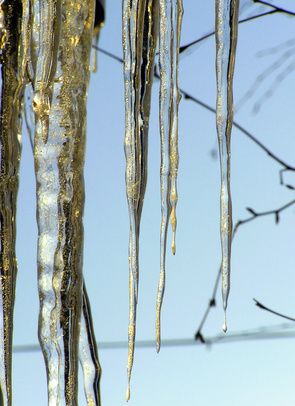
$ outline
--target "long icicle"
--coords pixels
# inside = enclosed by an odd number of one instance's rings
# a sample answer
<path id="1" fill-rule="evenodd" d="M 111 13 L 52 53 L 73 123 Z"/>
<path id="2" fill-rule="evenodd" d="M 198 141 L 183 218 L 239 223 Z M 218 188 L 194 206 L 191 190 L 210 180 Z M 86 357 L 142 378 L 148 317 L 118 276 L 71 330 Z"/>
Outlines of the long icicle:
<path id="1" fill-rule="evenodd" d="M 83 294 L 82 309 L 80 330 L 79 343 L 79 359 L 83 370 L 84 382 L 84 390 L 87 403 L 88 406 L 101 406 L 100 390 L 101 368 L 99 360 L 93 325 L 90 302 L 88 296 L 84 279 L 83 284 Z"/>
<path id="2" fill-rule="evenodd" d="M 125 103 L 125 134 L 124 145 L 126 161 L 126 169 L 125 176 L 130 225 L 129 242 L 129 315 L 128 338 L 127 384 L 126 399 L 128 401 L 130 397 L 130 383 L 133 364 L 136 328 L 136 312 L 137 298 L 138 276 L 138 227 L 137 209 L 139 201 L 140 185 L 141 181 L 140 177 L 141 173 L 140 162 L 140 143 L 138 127 L 139 109 L 139 96 L 140 62 L 142 42 L 140 39 L 140 33 L 137 32 L 138 20 L 143 23 L 142 17 L 145 0 L 123 0 L 123 25 L 122 37 L 123 43 L 124 65 Z"/>
<path id="3" fill-rule="evenodd" d="M 156 306 L 156 349 L 159 353 L 161 344 L 161 309 L 163 301 L 165 286 L 166 251 L 168 224 L 170 218 L 172 229 L 172 251 L 175 255 L 176 212 L 177 196 L 176 182 L 178 169 L 178 105 L 180 100 L 180 96 L 178 86 L 178 62 L 180 34 L 183 10 L 181 0 L 160 0 L 160 27 L 159 56 L 160 78 L 160 116 L 161 156 L 160 181 L 161 183 L 161 217 L 160 240 L 160 275 L 158 287 Z"/>
<path id="4" fill-rule="evenodd" d="M 100 391 L 101 367 L 99 361 L 98 353 L 93 324 L 90 303 L 85 283 L 83 279 L 83 298 L 79 342 L 79 359 L 83 370 L 84 380 L 84 391 L 88 406 L 101 406 Z M 28 106 L 31 100 L 30 93 L 30 88 L 27 88 L 27 100 L 25 101 L 24 114 L 29 139 L 33 150 L 34 141 L 33 140 L 33 124 L 29 116 L 30 112 Z"/>
<path id="5" fill-rule="evenodd" d="M 11 384 L 12 366 L 13 315 L 15 296 L 15 290 L 17 271 L 17 264 L 15 251 L 16 235 L 16 208 L 19 177 L 19 165 L 21 150 L 21 106 L 24 78 L 22 74 L 22 62 L 25 51 L 21 46 L 21 34 L 22 2 L 18 0 L 8 0 L 0 3 L 0 68 L 1 72 L 0 91 L 0 144 L 1 148 L 0 193 L 0 404 L 4 406 L 12 405 L 12 388 Z"/>
<path id="6" fill-rule="evenodd" d="M 90 303 L 85 283 L 83 279 L 83 296 L 79 338 L 79 360 L 83 370 L 84 386 L 84 391 L 88 406 L 100 406 L 101 404 L 100 390 L 101 368 L 99 360 L 97 347 L 94 330 Z M 32 147 L 32 153 L 34 149 L 34 142 L 33 138 L 34 132 L 34 123 L 30 116 L 31 112 L 32 97 L 31 94 L 32 90 L 31 85 L 27 85 L 25 94 L 24 117 L 31 147 Z"/>
<path id="7" fill-rule="evenodd" d="M 84 386 L 84 390 L 87 403 L 88 406 L 101 406 L 100 386 L 100 382 L 102 370 L 100 365 L 92 318 L 90 303 L 84 279 L 83 282 L 83 296 L 81 320 L 80 327 L 79 350 L 79 360 L 83 370 Z M 104 24 L 105 13 L 104 8 L 104 0 L 96 0 L 96 1 L 93 36 L 95 44 L 97 47 L 100 31 Z M 94 53 L 94 60 L 92 70 L 97 71 L 97 50 L 92 50 Z"/>
<path id="8" fill-rule="evenodd" d="M 222 254 L 222 262 L 221 266 L 222 274 L 222 289 L 223 305 L 225 316 L 223 328 L 225 333 L 227 329 L 226 312 L 230 287 L 230 269 L 231 253 L 232 231 L 232 212 L 230 186 L 230 150 L 231 134 L 233 119 L 233 79 L 238 27 L 239 0 L 216 0 L 216 70 L 217 86 L 216 121 L 219 149 L 221 177 L 220 210 L 220 227 Z"/>
<path id="9" fill-rule="evenodd" d="M 126 191 L 128 203 L 130 223 L 129 252 L 129 313 L 128 346 L 127 378 L 128 382 L 126 394 L 126 400 L 130 399 L 130 384 L 134 355 L 136 323 L 136 313 L 139 265 L 138 260 L 140 221 L 147 179 L 147 148 L 151 90 L 153 75 L 155 51 L 157 40 L 158 3 L 154 0 L 143 0 L 137 1 L 123 0 L 123 40 L 124 62 L 125 104 L 125 145 L 126 167 Z"/>
<path id="10" fill-rule="evenodd" d="M 183 11 L 182 0 L 173 0 L 172 5 L 172 36 L 171 53 L 172 51 L 171 60 L 171 69 L 172 73 L 171 82 L 172 97 L 171 104 L 171 124 L 170 147 L 170 200 L 171 210 L 170 219 L 172 230 L 172 252 L 174 256 L 176 252 L 176 228 L 177 224 L 176 211 L 176 207 L 178 199 L 177 186 L 177 179 L 179 159 L 178 144 L 178 107 L 181 97 L 179 90 L 178 79 L 179 49 Z"/>
<path id="11" fill-rule="evenodd" d="M 50 406 L 58 404 L 77 405 L 77 383 L 80 318 L 82 306 L 82 271 L 83 227 L 82 220 L 84 204 L 84 184 L 83 175 L 86 120 L 86 105 L 89 76 L 90 51 L 92 39 L 94 15 L 94 1 L 83 0 L 78 3 L 68 0 L 55 1 L 54 25 L 52 31 L 54 35 L 53 41 L 44 52 L 51 50 L 51 66 L 50 76 L 42 74 L 49 69 L 40 65 L 41 81 L 49 77 L 50 81 L 35 86 L 35 96 L 42 101 L 42 96 L 53 95 L 49 103 L 41 103 L 42 109 L 35 103 L 35 118 L 36 122 L 34 146 L 35 166 L 37 186 L 37 212 L 39 236 L 38 241 L 38 276 L 40 303 L 39 338 L 45 359 L 48 381 L 48 402 Z M 38 79 L 38 64 L 41 59 L 46 64 L 50 59 L 42 54 L 40 44 L 34 48 L 38 50 L 35 69 L 35 84 Z M 43 18 L 51 16 L 45 12 Z"/>

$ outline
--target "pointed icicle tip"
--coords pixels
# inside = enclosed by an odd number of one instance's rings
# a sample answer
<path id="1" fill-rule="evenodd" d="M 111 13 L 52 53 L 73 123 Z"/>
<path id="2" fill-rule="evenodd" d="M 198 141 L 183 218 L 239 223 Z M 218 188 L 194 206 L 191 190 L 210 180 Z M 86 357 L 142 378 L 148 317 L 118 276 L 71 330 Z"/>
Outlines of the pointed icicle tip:
<path id="1" fill-rule="evenodd" d="M 172 254 L 175 255 L 176 253 L 176 245 L 174 240 L 173 240 L 171 248 L 172 248 Z"/>
<path id="2" fill-rule="evenodd" d="M 156 344 L 156 352 L 159 353 L 161 348 L 161 344 L 160 340 L 157 339 Z"/>
<path id="3" fill-rule="evenodd" d="M 224 318 L 224 322 L 222 328 L 223 332 L 226 333 L 227 331 L 227 321 L 226 316 L 226 312 L 225 310 Z"/>
<path id="4" fill-rule="evenodd" d="M 161 316 L 160 312 L 161 310 L 161 306 L 157 301 L 156 311 L 156 315 L 155 332 L 155 338 L 156 348 L 156 352 L 159 353 L 161 345 Z"/>
<path id="5" fill-rule="evenodd" d="M 127 403 L 130 399 L 130 381 L 128 381 L 128 382 L 125 398 Z"/>

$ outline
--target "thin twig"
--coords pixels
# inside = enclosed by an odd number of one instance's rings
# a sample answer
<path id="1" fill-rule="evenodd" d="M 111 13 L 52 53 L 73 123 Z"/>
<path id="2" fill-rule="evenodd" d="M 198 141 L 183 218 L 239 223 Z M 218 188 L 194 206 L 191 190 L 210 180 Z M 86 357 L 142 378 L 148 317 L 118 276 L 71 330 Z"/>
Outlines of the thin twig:
<path id="1" fill-rule="evenodd" d="M 233 125 L 238 129 L 252 141 L 270 157 L 278 163 L 285 169 L 289 171 L 295 171 L 295 167 L 287 163 L 276 155 L 267 147 L 252 134 L 241 125 L 234 120 Z M 190 94 L 186 91 L 180 87 L 180 91 L 186 100 L 190 100 L 195 103 L 206 109 L 216 115 L 216 110 L 212 107 L 206 103 L 197 98 Z M 93 46 L 95 49 L 109 57 L 118 62 L 123 63 L 122 59 L 114 54 L 100 47 Z M 155 68 L 155 78 L 159 79 L 159 75 Z"/>
<path id="2" fill-rule="evenodd" d="M 183 45 L 179 48 L 179 52 L 180 54 L 184 52 L 189 48 L 215 35 L 215 31 L 211 31 L 210 33 L 206 34 L 191 42 L 187 44 Z M 278 13 L 278 10 L 272 10 L 270 11 L 258 14 L 255 15 L 244 19 L 239 20 L 239 24 L 241 24 L 252 21 L 259 18 Z"/>
<path id="3" fill-rule="evenodd" d="M 238 220 L 234 228 L 233 235 L 234 236 L 240 226 L 250 222 L 260 217 L 274 215 L 276 225 L 277 224 L 279 223 L 279 216 L 281 212 L 287 209 L 295 204 L 295 199 L 294 199 L 289 202 L 283 205 L 276 209 L 270 210 L 268 211 L 258 212 L 251 208 L 247 207 L 247 211 L 251 214 L 251 216 L 243 220 Z"/>
<path id="4" fill-rule="evenodd" d="M 100 52 L 114 60 L 115 60 L 120 63 L 123 64 L 123 59 L 112 53 L 100 47 L 93 44 L 92 47 L 94 49 Z"/>
<path id="5" fill-rule="evenodd" d="M 285 182 L 284 177 L 284 173 L 288 172 L 289 170 L 288 168 L 285 168 L 281 169 L 279 173 L 280 177 L 280 184 L 284 186 L 288 189 L 291 190 L 295 190 L 295 187 L 294 186 L 290 184 Z"/>
<path id="6" fill-rule="evenodd" d="M 295 318 L 293 318 L 289 316 L 283 314 L 273 310 L 267 307 L 260 302 L 253 298 L 255 305 L 263 310 L 267 311 L 273 314 L 288 320 L 295 322 Z"/>
<path id="7" fill-rule="evenodd" d="M 272 159 L 283 167 L 280 173 L 283 171 L 295 171 L 295 167 L 287 163 L 282 159 L 276 155 L 252 134 L 247 130 L 235 121 L 232 124 L 238 129 L 261 149 Z M 217 291 L 220 279 L 220 269 L 219 269 L 216 277 L 212 294 L 195 335 L 195 340 L 203 343 L 207 343 L 208 337 L 205 341 L 202 331 L 204 325 L 209 315 L 211 308 L 216 306 L 216 299 Z M 234 227 L 233 238 L 236 233 L 238 228 L 243 224 L 247 223 L 259 217 L 274 214 L 276 222 L 277 224 L 279 220 L 279 213 L 294 204 L 295 204 L 295 200 L 292 201 L 284 205 L 277 209 L 265 212 L 256 213 L 252 208 L 251 216 L 244 220 L 239 220 Z M 215 114 L 216 110 L 212 107 L 204 102 L 188 93 L 183 89 L 180 90 L 186 100 L 190 100 L 211 112 Z M 95 49 L 118 62 L 123 63 L 122 59 L 114 54 L 99 47 L 95 47 Z M 159 80 L 159 75 L 155 66 L 154 76 Z"/>
<path id="8" fill-rule="evenodd" d="M 267 147 L 252 134 L 241 125 L 235 121 L 234 121 L 232 125 L 238 129 L 252 141 L 261 149 L 271 158 L 281 165 L 285 169 L 289 170 L 290 171 L 295 171 L 295 167 L 287 163 L 276 155 Z M 194 102 L 202 107 L 215 114 L 216 110 L 212 107 L 204 102 L 188 93 L 182 89 L 180 89 L 180 90 L 183 95 L 185 99 L 190 100 Z"/>
<path id="9" fill-rule="evenodd" d="M 254 3 L 258 3 L 267 6 L 272 7 L 276 12 L 283 13 L 288 15 L 295 16 L 295 12 L 293 12 L 291 11 L 280 7 L 266 1 L 260 0 L 253 0 Z"/>
<path id="10" fill-rule="evenodd" d="M 252 21 L 259 18 L 279 13 L 283 13 L 288 15 L 293 16 L 295 15 L 295 12 L 282 8 L 261 0 L 253 0 L 254 3 L 259 3 L 273 8 L 273 10 L 248 17 L 244 19 L 239 20 L 239 24 L 241 24 Z M 211 31 L 210 33 L 206 34 L 195 40 L 185 45 L 181 46 L 179 50 L 180 54 L 184 52 L 189 48 L 201 42 L 206 39 L 215 35 L 215 31 Z"/>
<path id="11" fill-rule="evenodd" d="M 240 226 L 255 220 L 260 217 L 274 215 L 275 219 L 275 223 L 278 224 L 279 218 L 280 213 L 292 206 L 295 205 L 295 198 L 289 202 L 275 209 L 261 212 L 258 212 L 251 208 L 246 208 L 251 215 L 247 218 L 242 220 L 238 220 L 235 225 L 233 231 L 233 239 L 236 234 Z M 203 336 L 202 330 L 212 308 L 216 306 L 216 301 L 217 291 L 220 279 L 221 274 L 220 267 L 215 279 L 214 288 L 210 299 L 204 313 L 195 335 L 195 340 L 199 340 L 203 343 L 207 343 L 207 339 Z"/>

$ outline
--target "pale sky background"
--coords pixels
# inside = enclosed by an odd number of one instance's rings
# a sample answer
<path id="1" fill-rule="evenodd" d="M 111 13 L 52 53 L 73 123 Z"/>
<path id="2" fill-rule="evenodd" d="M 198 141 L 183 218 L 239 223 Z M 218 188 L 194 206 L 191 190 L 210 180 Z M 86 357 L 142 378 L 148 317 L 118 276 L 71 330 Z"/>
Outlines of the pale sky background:
<path id="1" fill-rule="evenodd" d="M 124 180 L 125 161 L 123 148 L 124 118 L 122 65 L 99 53 L 98 58 L 99 70 L 92 76 L 89 91 L 89 110 L 85 175 L 86 185 L 84 273 L 91 302 L 97 342 L 127 340 L 128 309 L 128 237 L 129 227 Z M 204 346 L 169 348 L 163 347 L 159 355 L 152 349 L 136 349 L 129 406 L 197 406 L 249 406 L 291 406 L 295 404 L 294 380 L 295 339 L 278 340 L 215 345 L 209 349 Z M 220 260 L 219 219 L 219 164 L 209 153 L 216 145 L 215 116 L 192 102 L 183 100 L 180 106 L 180 153 L 177 252 L 175 258 L 168 251 L 167 266 L 167 282 L 162 317 L 162 338 L 192 338 L 209 299 Z M 253 297 L 282 312 L 295 316 L 294 206 L 281 215 L 280 225 L 276 226 L 273 217 L 261 218 L 241 228 L 233 245 L 232 268 L 232 283 L 228 314 L 229 334 L 236 331 L 280 324 L 285 321 L 254 307 Z M 19 265 L 14 326 L 14 341 L 16 345 L 37 343 L 37 320 L 39 307 L 36 278 L 36 246 L 35 185 L 32 156 L 28 140 L 24 133 L 18 212 L 18 235 L 17 252 Z M 159 162 L 160 154 L 158 116 L 158 83 L 154 84 L 149 145 L 149 177 L 142 219 L 140 246 L 140 278 L 137 339 L 154 339 L 155 301 L 159 270 L 159 238 L 160 216 Z M 282 168 L 235 128 L 232 135 L 232 195 L 235 220 L 248 217 L 245 207 L 251 207 L 259 211 L 269 210 L 280 206 L 294 198 L 294 193 L 279 185 L 278 171 Z M 262 83 L 255 94 L 236 115 L 235 119 L 287 162 L 295 165 L 294 110 L 294 70 L 279 86 L 272 97 L 266 100 L 258 114 L 252 115 L 253 104 L 271 86 L 277 75 L 294 59 L 290 58 Z M 295 18 L 277 14 L 244 24 L 239 31 L 234 89 L 236 102 L 244 95 L 258 75 L 278 58 L 283 52 L 259 58 L 256 53 L 293 38 Z M 182 88 L 211 105 L 215 106 L 215 42 L 213 36 L 180 61 L 180 83 Z M 14 354 L 13 368 L 14 406 L 47 404 L 45 368 L 40 353 Z M 127 347 L 121 350 L 99 350 L 103 373 L 101 388 L 103 406 L 125 405 Z M 200 1 L 184 0 L 184 14 L 181 44 L 185 44 L 212 30 L 214 26 L 214 0 Z M 121 57 L 121 0 L 107 0 L 106 23 L 101 35 L 100 46 Z M 220 288 L 217 297 L 218 308 L 212 310 L 203 331 L 205 335 L 220 334 L 223 320 Z M 265 7 L 254 5 L 244 9 L 242 18 L 269 9 Z M 276 2 L 295 11 L 295 2 L 290 0 Z M 82 379 L 79 405 L 85 405 Z M 245 0 L 240 5 L 250 5 L 251 1 Z M 287 179 L 294 184 L 294 176 Z"/>

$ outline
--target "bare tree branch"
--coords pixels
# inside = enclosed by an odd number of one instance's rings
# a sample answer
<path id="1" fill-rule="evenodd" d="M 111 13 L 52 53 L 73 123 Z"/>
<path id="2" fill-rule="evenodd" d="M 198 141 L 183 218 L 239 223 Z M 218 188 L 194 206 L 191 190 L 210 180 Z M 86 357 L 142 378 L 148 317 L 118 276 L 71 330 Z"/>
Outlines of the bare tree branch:
<path id="1" fill-rule="evenodd" d="M 284 177 L 284 173 L 288 172 L 290 170 L 286 168 L 282 168 L 284 169 L 281 169 L 279 173 L 280 177 L 280 184 L 284 186 L 288 189 L 291 190 L 295 190 L 295 187 L 294 186 L 290 184 L 285 182 Z"/>
<path id="2" fill-rule="evenodd" d="M 279 216 L 281 212 L 287 209 L 295 204 L 295 199 L 292 200 L 276 209 L 260 212 L 258 212 L 251 208 L 246 208 L 247 210 L 251 215 L 251 216 L 245 219 L 237 221 L 234 228 L 233 232 L 233 236 L 235 235 L 238 230 L 240 226 L 250 222 L 258 218 L 258 217 L 269 216 L 273 215 L 275 220 L 275 223 L 278 224 L 279 222 Z"/>
<path id="3" fill-rule="evenodd" d="M 290 165 L 276 155 L 267 147 L 252 134 L 242 126 L 238 123 L 235 120 L 232 125 L 238 129 L 252 141 L 261 149 L 271 158 L 281 165 L 285 169 L 291 171 L 295 171 L 295 167 L 291 165 Z M 188 93 L 182 89 L 180 89 L 181 92 L 186 100 L 190 100 L 203 107 L 209 111 L 215 114 L 216 110 L 215 109 L 204 102 Z"/>
<path id="4" fill-rule="evenodd" d="M 292 188 L 292 186 L 284 184 L 282 176 L 282 173 L 286 171 L 295 171 L 295 167 L 289 164 L 275 154 L 252 134 L 247 130 L 235 121 L 234 120 L 233 125 L 252 141 L 272 159 L 282 166 L 280 173 L 280 182 L 287 187 Z M 295 200 L 291 200 L 291 201 L 276 209 L 262 212 L 257 212 L 249 207 L 247 212 L 251 213 L 251 216 L 243 220 L 239 220 L 234 226 L 233 237 L 235 236 L 239 227 L 258 218 L 263 216 L 274 215 L 276 224 L 279 222 L 279 217 L 280 213 L 295 204 Z M 216 277 L 212 294 L 205 311 L 195 335 L 195 340 L 206 344 L 209 340 L 203 336 L 202 330 L 209 315 L 211 309 L 216 306 L 216 296 L 221 274 L 219 269 Z M 212 107 L 204 102 L 188 93 L 183 89 L 180 90 L 186 100 L 190 100 L 211 112 L 215 114 L 216 110 Z M 106 50 L 97 46 L 93 46 L 95 49 L 120 63 L 123 63 L 123 59 Z M 159 79 L 159 75 L 156 68 L 154 74 L 157 79 Z"/>
<path id="5" fill-rule="evenodd" d="M 180 54 L 185 52 L 186 50 L 199 43 L 215 35 L 215 31 L 211 31 L 210 33 L 206 34 L 187 44 L 180 46 L 179 51 Z M 272 15 L 278 13 L 278 10 L 275 9 L 270 11 L 258 14 L 255 15 L 244 19 L 239 20 L 239 24 L 241 24 L 255 20 L 265 16 Z"/>
<path id="6" fill-rule="evenodd" d="M 254 3 L 256 3 L 271 7 L 277 12 L 282 13 L 293 16 L 295 16 L 295 12 L 293 12 L 291 11 L 280 7 L 266 1 L 260 0 L 253 0 Z"/>
<path id="7" fill-rule="evenodd" d="M 256 306 L 263 310 L 267 311 L 273 314 L 288 320 L 295 322 L 295 318 L 293 318 L 289 316 L 283 314 L 273 310 L 267 307 L 260 302 L 253 298 L 254 301 Z"/>
<path id="8" fill-rule="evenodd" d="M 295 12 L 282 8 L 262 0 L 253 0 L 254 3 L 259 3 L 263 5 L 268 6 L 273 8 L 273 10 L 248 17 L 244 19 L 239 20 L 239 24 L 241 24 L 255 20 L 266 16 L 275 14 L 279 13 L 283 13 L 288 15 L 293 16 L 295 15 Z M 180 54 L 184 52 L 191 47 L 214 35 L 215 35 L 215 31 L 211 31 L 210 33 L 206 34 L 195 40 L 185 45 L 181 46 L 179 50 Z"/>
<path id="9" fill-rule="evenodd" d="M 267 147 L 252 134 L 241 125 L 234 120 L 233 125 L 245 135 L 261 149 L 271 158 L 281 165 L 284 170 L 293 171 L 295 172 L 295 167 L 289 164 L 275 154 Z M 179 88 L 180 91 L 186 100 L 190 100 L 195 103 L 206 109 L 216 115 L 216 110 L 212 107 L 206 103 L 195 97 L 184 90 L 185 89 Z M 94 45 L 93 48 L 113 59 L 120 63 L 124 63 L 122 59 L 114 54 L 100 47 Z M 159 75 L 155 68 L 155 77 L 159 80 Z"/>
<path id="10" fill-rule="evenodd" d="M 233 239 L 235 236 L 240 226 L 255 220 L 261 217 L 274 215 L 275 219 L 275 223 L 278 224 L 279 222 L 279 217 L 280 213 L 292 206 L 295 205 L 295 198 L 289 202 L 275 209 L 261 212 L 258 212 L 251 208 L 247 208 L 248 212 L 252 215 L 247 218 L 242 220 L 238 220 L 235 225 L 233 231 Z M 216 298 L 218 286 L 220 281 L 221 273 L 221 269 L 219 268 L 215 281 L 213 291 L 200 323 L 196 332 L 195 336 L 195 340 L 199 340 L 203 343 L 207 343 L 207 339 L 203 336 L 202 330 L 212 308 L 216 306 Z"/>
<path id="11" fill-rule="evenodd" d="M 93 44 L 92 47 L 92 48 L 109 57 L 114 60 L 115 60 L 120 63 L 123 64 L 123 59 L 112 53 L 100 47 Z"/>

